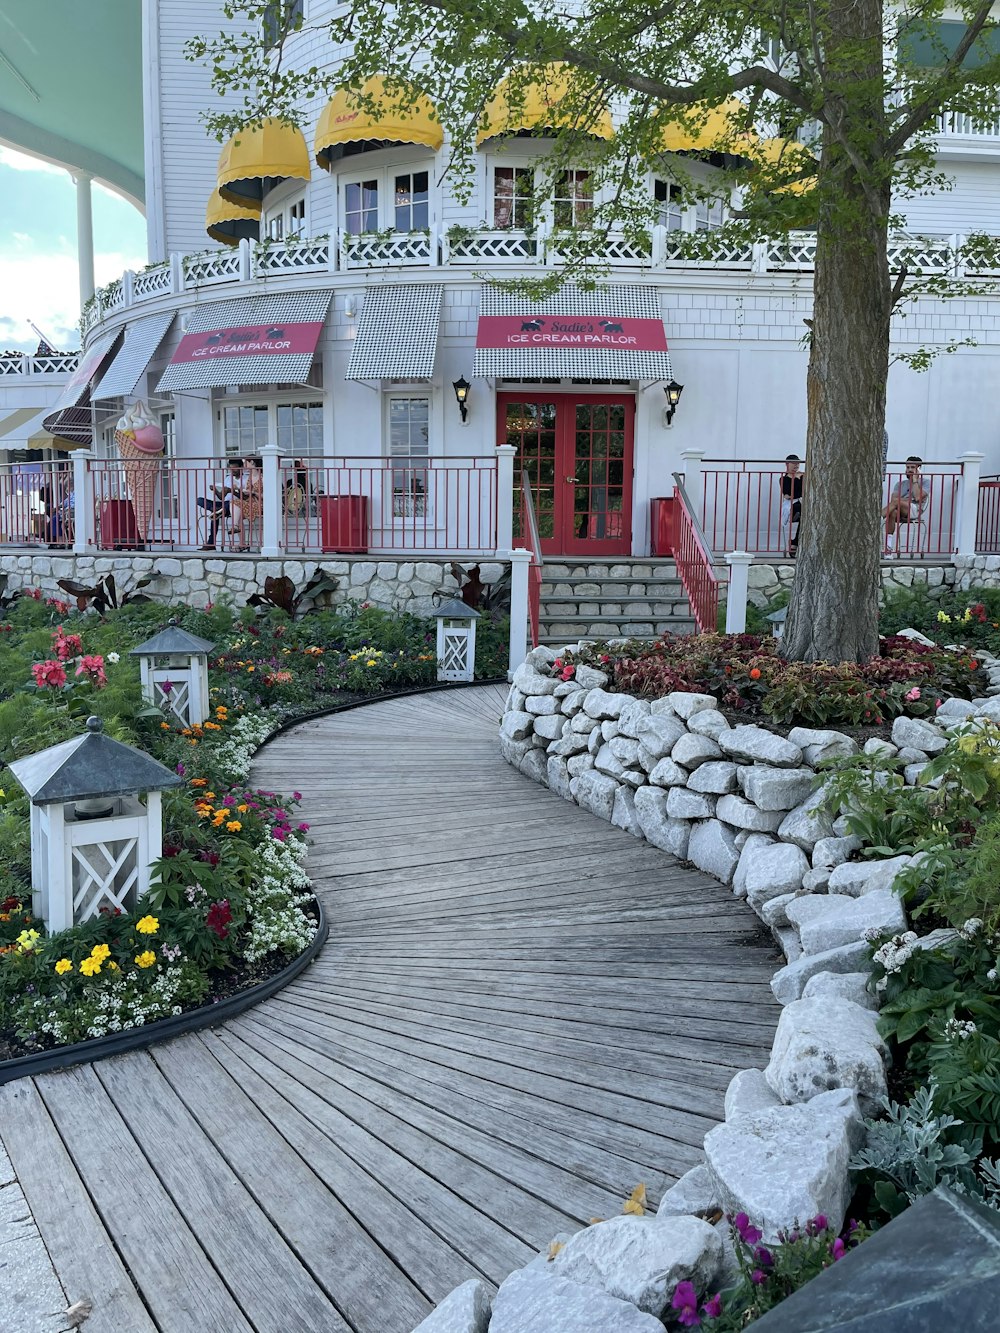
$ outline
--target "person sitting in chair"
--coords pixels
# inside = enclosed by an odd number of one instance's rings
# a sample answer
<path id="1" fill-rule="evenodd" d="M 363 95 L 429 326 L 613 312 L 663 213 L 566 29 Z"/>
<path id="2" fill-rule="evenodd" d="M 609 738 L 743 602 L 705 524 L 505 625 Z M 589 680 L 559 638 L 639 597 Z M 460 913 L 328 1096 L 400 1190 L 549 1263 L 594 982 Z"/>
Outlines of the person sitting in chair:
<path id="1" fill-rule="evenodd" d="M 791 454 L 786 457 L 785 468 L 779 479 L 779 487 L 781 499 L 780 524 L 783 540 L 784 554 L 791 557 L 796 554 L 801 511 L 804 477 L 800 471 L 801 461 L 797 455 Z"/>
<path id="2" fill-rule="evenodd" d="M 896 554 L 897 544 L 896 529 L 901 524 L 920 523 L 922 511 L 928 498 L 927 490 L 920 473 L 922 461 L 918 456 L 908 456 L 905 465 L 905 475 L 892 489 L 889 501 L 882 514 L 886 522 L 886 548 L 889 555 Z"/>
<path id="3" fill-rule="evenodd" d="M 202 546 L 201 550 L 211 550 L 215 548 L 217 531 L 220 520 L 228 520 L 231 516 L 233 502 L 242 489 L 243 458 L 232 458 L 227 461 L 228 474 L 222 485 L 212 485 L 210 488 L 214 495 L 207 497 L 199 497 L 196 502 L 198 507 L 205 510 L 208 520 L 208 529 L 205 542 Z"/>
<path id="4" fill-rule="evenodd" d="M 238 534 L 238 543 L 235 549 L 245 551 L 253 548 L 254 542 L 254 529 L 259 528 L 263 513 L 263 479 L 262 460 L 258 457 L 251 457 L 246 460 L 247 469 L 241 490 L 233 495 L 233 521 L 234 529 Z"/>

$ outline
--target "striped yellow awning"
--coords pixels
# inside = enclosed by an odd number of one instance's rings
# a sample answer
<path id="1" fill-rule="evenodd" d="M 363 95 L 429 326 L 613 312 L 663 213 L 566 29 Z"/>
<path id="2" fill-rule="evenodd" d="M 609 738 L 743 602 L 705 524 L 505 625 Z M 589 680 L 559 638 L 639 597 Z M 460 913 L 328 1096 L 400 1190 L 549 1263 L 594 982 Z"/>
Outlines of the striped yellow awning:
<path id="1" fill-rule="evenodd" d="M 224 244 L 237 245 L 241 239 L 258 240 L 262 210 L 260 203 L 247 201 L 245 205 L 231 202 L 223 197 L 217 188 L 211 193 L 206 210 L 206 231 L 211 238 Z"/>
<path id="2" fill-rule="evenodd" d="M 478 145 L 494 137 L 523 132 L 575 129 L 584 134 L 605 140 L 612 140 L 614 132 L 610 113 L 606 107 L 596 108 L 582 120 L 578 113 L 568 111 L 565 105 L 572 89 L 572 74 L 568 67 L 559 62 L 545 66 L 544 76 L 529 82 L 512 98 L 508 78 L 500 83 L 484 109 L 477 135 Z"/>
<path id="3" fill-rule="evenodd" d="M 270 188 L 287 179 L 310 180 L 311 164 L 305 139 L 298 127 L 276 118 L 271 118 L 258 125 L 238 131 L 223 148 L 219 158 L 217 183 L 219 193 L 225 201 L 246 207 L 259 203 Z"/>
<path id="4" fill-rule="evenodd" d="M 325 168 L 347 152 L 360 152 L 381 147 L 388 143 L 402 143 L 422 145 L 436 152 L 443 144 L 443 131 L 432 103 L 424 94 L 398 85 L 390 90 L 383 76 L 373 76 L 364 83 L 359 95 L 347 89 L 339 90 L 323 109 L 316 130 L 314 148 L 317 163 Z M 363 109 L 363 103 L 370 98 L 377 106 L 371 111 Z"/>
<path id="5" fill-rule="evenodd" d="M 0 438 L 7 436 L 25 425 L 45 411 L 45 408 L 33 407 L 22 407 L 14 410 L 0 420 Z"/>
<path id="6" fill-rule="evenodd" d="M 717 106 L 695 105 L 687 113 L 695 119 L 690 125 L 668 118 L 678 112 L 681 108 L 668 108 L 661 117 L 663 123 L 658 145 L 661 152 L 726 152 L 748 157 L 748 146 L 756 141 L 756 134 L 746 129 L 747 107 L 736 98 L 730 98 Z"/>

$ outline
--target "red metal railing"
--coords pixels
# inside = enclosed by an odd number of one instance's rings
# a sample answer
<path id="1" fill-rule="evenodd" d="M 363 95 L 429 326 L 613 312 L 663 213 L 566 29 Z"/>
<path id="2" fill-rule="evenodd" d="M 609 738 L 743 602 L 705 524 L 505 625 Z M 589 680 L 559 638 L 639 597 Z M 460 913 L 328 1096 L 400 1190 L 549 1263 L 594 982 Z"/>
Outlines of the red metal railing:
<path id="1" fill-rule="evenodd" d="M 263 480 L 261 468 L 229 467 L 225 458 L 147 459 L 93 459 L 88 464 L 93 507 L 94 543 L 100 549 L 137 549 L 144 546 L 229 552 L 260 549 L 263 497 Z"/>
<path id="2" fill-rule="evenodd" d="M 975 549 L 978 554 L 1000 554 L 1000 476 L 989 476 L 981 479 L 978 495 L 976 535 Z"/>
<path id="3" fill-rule="evenodd" d="M 529 623 L 533 648 L 538 646 L 540 637 L 540 614 L 541 590 L 543 579 L 543 559 L 530 478 L 526 471 L 522 471 L 521 486 L 521 532 L 523 537 L 527 538 L 532 557 L 529 567 L 528 598 Z"/>
<path id="4" fill-rule="evenodd" d="M 675 473 L 674 510 L 675 521 L 674 554 L 678 575 L 689 601 L 696 624 L 701 633 L 715 633 L 717 626 L 719 598 L 719 585 L 713 566 L 712 554 L 685 490 L 682 475 Z"/>
<path id="5" fill-rule="evenodd" d="M 418 457 L 381 459 L 345 458 L 326 462 L 283 459 L 279 472 L 282 544 L 286 551 L 367 551 L 441 553 L 493 553 L 496 548 L 497 498 L 497 459 L 493 456 L 442 459 Z"/>
<path id="6" fill-rule="evenodd" d="M 790 535 L 794 535 L 795 522 L 790 505 L 780 494 L 780 480 L 785 470 L 783 460 L 752 462 L 705 460 L 702 469 L 702 494 L 699 514 L 709 549 L 717 553 L 742 549 L 761 556 L 786 557 L 789 553 Z M 953 555 L 957 536 L 956 520 L 961 490 L 962 463 L 925 464 L 920 472 L 924 500 L 909 522 L 901 524 L 890 540 L 887 519 L 883 528 L 883 553 L 915 558 Z M 890 463 L 883 481 L 882 510 L 886 511 L 898 486 L 905 481 L 905 463 Z M 808 478 L 807 465 L 801 475 Z"/>
<path id="7" fill-rule="evenodd" d="M 54 462 L 0 465 L 0 543 L 37 543 L 57 548 L 70 548 L 73 541 L 76 498 L 74 494 L 72 464 L 68 459 Z"/>

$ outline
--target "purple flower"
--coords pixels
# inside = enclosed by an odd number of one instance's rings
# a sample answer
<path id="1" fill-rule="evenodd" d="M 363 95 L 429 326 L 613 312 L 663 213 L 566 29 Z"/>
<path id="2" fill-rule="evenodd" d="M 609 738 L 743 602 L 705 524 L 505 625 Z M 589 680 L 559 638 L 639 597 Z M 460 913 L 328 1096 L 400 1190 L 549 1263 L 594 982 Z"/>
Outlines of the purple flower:
<path id="1" fill-rule="evenodd" d="M 754 1257 L 757 1264 L 762 1268 L 768 1268 L 773 1266 L 773 1257 L 770 1251 L 764 1247 L 760 1247 L 756 1249 Z"/>
<path id="2" fill-rule="evenodd" d="M 296 802 L 300 801 L 302 797 L 302 793 L 298 791 L 294 791 L 292 795 L 292 800 Z"/>
<path id="3" fill-rule="evenodd" d="M 711 1318 L 715 1318 L 720 1316 L 722 1312 L 722 1297 L 721 1293 L 717 1293 L 705 1302 L 702 1308 L 705 1315 Z"/>
<path id="4" fill-rule="evenodd" d="M 309 830 L 310 826 L 308 823 L 300 823 L 297 827 L 297 831 L 301 833 L 305 833 Z"/>
<path id="5" fill-rule="evenodd" d="M 176 766 L 176 770 L 177 774 L 183 777 L 185 775 L 186 771 L 184 764 L 182 762 L 178 762 Z"/>
<path id="6" fill-rule="evenodd" d="M 751 1282 L 757 1285 L 761 1285 L 767 1281 L 767 1274 L 759 1268 L 756 1268 L 751 1274 Z"/>
<path id="7" fill-rule="evenodd" d="M 274 839 L 280 842 L 285 841 L 287 834 L 287 830 L 279 827 L 272 828 L 272 835 Z"/>
<path id="8" fill-rule="evenodd" d="M 809 1235 L 814 1236 L 827 1229 L 828 1221 L 826 1215 L 819 1214 L 809 1221 L 807 1225 L 807 1230 Z"/>
<path id="9" fill-rule="evenodd" d="M 677 1319 L 680 1324 L 687 1327 L 700 1325 L 701 1320 L 697 1312 L 698 1303 L 696 1290 L 690 1281 L 682 1281 L 676 1286 L 671 1302 L 672 1307 L 677 1313 Z"/>
<path id="10" fill-rule="evenodd" d="M 838 1237 L 833 1242 L 831 1246 L 831 1254 L 834 1261 L 835 1262 L 842 1258 L 848 1250 L 844 1241 Z"/>
<path id="11" fill-rule="evenodd" d="M 736 1230 L 742 1242 L 750 1246 L 756 1245 L 762 1238 L 762 1231 L 751 1224 L 747 1214 L 741 1211 L 732 1220 L 732 1224 Z"/>
<path id="12" fill-rule="evenodd" d="M 172 682 L 168 681 L 163 681 L 160 685 L 160 689 L 164 695 L 169 695 L 172 691 L 174 687 Z"/>

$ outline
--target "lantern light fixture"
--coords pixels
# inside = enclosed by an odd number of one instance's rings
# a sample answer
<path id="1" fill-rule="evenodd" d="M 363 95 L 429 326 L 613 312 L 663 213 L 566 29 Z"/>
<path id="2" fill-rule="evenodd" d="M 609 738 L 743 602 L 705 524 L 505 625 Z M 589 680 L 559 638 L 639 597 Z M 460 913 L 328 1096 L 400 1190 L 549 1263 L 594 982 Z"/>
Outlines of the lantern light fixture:
<path id="1" fill-rule="evenodd" d="M 475 677 L 476 621 L 479 617 L 479 612 L 458 598 L 450 597 L 438 604 L 435 614 L 437 621 L 437 680 L 444 682 L 471 682 Z"/>
<path id="2" fill-rule="evenodd" d="M 672 425 L 674 415 L 678 407 L 684 386 L 672 379 L 664 388 L 667 404 L 664 413 L 664 425 L 668 427 Z"/>
<path id="3" fill-rule="evenodd" d="M 174 718 L 184 727 L 200 725 L 206 721 L 210 712 L 208 657 L 215 645 L 188 632 L 173 618 L 160 633 L 131 651 L 140 661 L 141 689 L 145 702 Z"/>
<path id="4" fill-rule="evenodd" d="M 467 422 L 468 418 L 468 401 L 471 385 L 463 376 L 453 382 L 453 387 L 461 416 L 463 424 Z"/>

